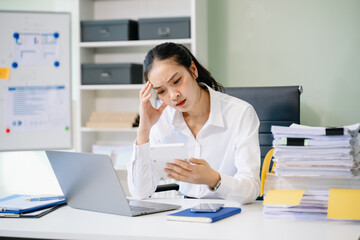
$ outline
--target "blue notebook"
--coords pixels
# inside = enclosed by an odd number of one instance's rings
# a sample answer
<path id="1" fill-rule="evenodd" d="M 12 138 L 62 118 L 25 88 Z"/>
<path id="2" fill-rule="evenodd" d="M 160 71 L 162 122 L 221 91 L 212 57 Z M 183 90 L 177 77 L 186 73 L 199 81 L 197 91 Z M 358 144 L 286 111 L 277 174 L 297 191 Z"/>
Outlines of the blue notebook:
<path id="1" fill-rule="evenodd" d="M 212 223 L 230 216 L 237 214 L 241 212 L 241 208 L 231 207 L 222 207 L 218 212 L 212 213 L 205 213 L 191 212 L 190 208 L 171 214 L 167 215 L 167 220 L 181 221 L 200 222 Z"/>

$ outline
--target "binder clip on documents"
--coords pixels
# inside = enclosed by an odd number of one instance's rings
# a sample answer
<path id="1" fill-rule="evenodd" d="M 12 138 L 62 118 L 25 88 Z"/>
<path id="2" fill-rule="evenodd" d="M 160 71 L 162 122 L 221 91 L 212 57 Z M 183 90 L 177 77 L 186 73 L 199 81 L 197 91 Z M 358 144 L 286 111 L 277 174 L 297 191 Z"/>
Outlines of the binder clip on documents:
<path id="1" fill-rule="evenodd" d="M 313 219 L 327 219 L 360 220 L 360 209 L 357 202 L 360 197 L 360 152 L 359 137 L 360 123 L 336 128 L 312 127 L 294 124 L 289 127 L 277 126 L 272 126 L 272 132 L 274 137 L 273 146 L 264 159 L 261 177 L 261 196 L 265 194 L 264 203 L 264 216 L 274 218 Z M 268 173 L 272 157 L 274 162 L 272 171 Z"/>

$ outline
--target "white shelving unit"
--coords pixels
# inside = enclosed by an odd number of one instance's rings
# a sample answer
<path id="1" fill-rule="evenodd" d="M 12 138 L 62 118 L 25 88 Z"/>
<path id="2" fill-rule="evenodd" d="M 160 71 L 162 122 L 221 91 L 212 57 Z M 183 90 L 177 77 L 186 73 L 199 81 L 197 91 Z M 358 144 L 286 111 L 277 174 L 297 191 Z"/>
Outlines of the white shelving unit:
<path id="1" fill-rule="evenodd" d="M 183 44 L 188 47 L 206 67 L 207 63 L 207 5 L 206 0 L 77 0 L 78 16 L 78 28 L 80 37 L 80 22 L 86 20 L 134 19 L 156 17 L 171 17 L 190 16 L 191 20 L 191 38 L 187 39 L 153 40 L 140 40 L 124 41 L 102 42 L 79 42 L 79 53 L 80 58 L 78 66 L 81 70 L 81 64 L 86 63 L 123 63 L 127 62 L 138 63 L 142 62 L 148 50 L 163 42 L 170 41 Z M 138 112 L 138 107 L 139 103 L 138 96 L 139 91 L 143 85 L 138 83 L 137 85 L 79 85 L 79 100 L 76 107 L 77 111 L 77 124 L 76 143 L 75 150 L 83 152 L 91 152 L 92 144 L 115 144 L 132 143 L 136 137 L 136 129 L 91 129 L 84 127 L 92 111 L 123 111 Z M 81 71 L 79 70 L 79 79 L 81 79 Z"/>

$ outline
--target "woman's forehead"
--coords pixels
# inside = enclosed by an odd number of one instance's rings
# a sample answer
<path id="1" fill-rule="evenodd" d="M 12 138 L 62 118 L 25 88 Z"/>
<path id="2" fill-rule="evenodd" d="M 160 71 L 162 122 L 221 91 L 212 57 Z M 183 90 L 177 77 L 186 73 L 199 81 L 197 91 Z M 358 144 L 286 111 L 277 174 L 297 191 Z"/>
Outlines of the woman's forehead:
<path id="1" fill-rule="evenodd" d="M 172 60 L 159 60 L 161 61 L 157 61 L 153 64 L 152 68 L 148 74 L 148 79 L 154 84 L 153 80 L 154 81 L 168 81 L 173 75 L 177 73 L 180 74 L 185 68 L 174 61 Z"/>

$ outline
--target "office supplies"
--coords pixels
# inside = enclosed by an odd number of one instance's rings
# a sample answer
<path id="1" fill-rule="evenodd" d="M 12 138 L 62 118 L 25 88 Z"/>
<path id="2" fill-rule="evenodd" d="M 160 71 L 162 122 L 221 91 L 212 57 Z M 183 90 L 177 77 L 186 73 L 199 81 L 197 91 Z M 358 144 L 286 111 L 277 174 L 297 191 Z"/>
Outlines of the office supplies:
<path id="1" fill-rule="evenodd" d="M 198 222 L 209 223 L 215 222 L 220 220 L 231 216 L 237 214 L 241 212 L 241 208 L 233 207 L 224 207 L 219 210 L 220 211 L 214 212 L 203 212 L 205 213 L 192 212 L 190 208 L 171 214 L 167 215 L 167 220 L 180 221 Z"/>
<path id="2" fill-rule="evenodd" d="M 121 215 L 128 216 L 137 216 L 146 214 L 172 210 L 182 207 L 178 205 L 156 203 L 147 201 L 128 200 L 119 181 L 111 160 L 109 156 L 105 155 L 86 153 L 67 152 L 55 151 L 45 151 L 69 206 L 74 208 Z"/>
<path id="3" fill-rule="evenodd" d="M 167 174 L 168 173 L 164 172 L 164 168 L 166 168 L 166 163 L 168 162 L 173 163 L 173 159 L 178 159 L 187 161 L 188 157 L 185 145 L 184 143 L 176 143 L 172 144 L 165 144 L 151 145 L 150 148 L 150 157 L 154 166 L 155 166 L 160 177 L 165 178 L 166 178 Z"/>
<path id="4" fill-rule="evenodd" d="M 65 200 L 65 197 L 63 196 L 41 196 L 37 197 L 33 197 L 25 199 L 28 201 L 42 201 L 57 200 Z"/>
<path id="5" fill-rule="evenodd" d="M 21 214 L 33 212 L 40 210 L 49 208 L 61 204 L 62 204 L 67 202 L 63 199 L 57 199 L 42 201 L 27 201 L 27 199 L 31 196 L 27 195 L 11 195 L 0 199 L 0 214 L 8 215 L 13 214 Z"/>

